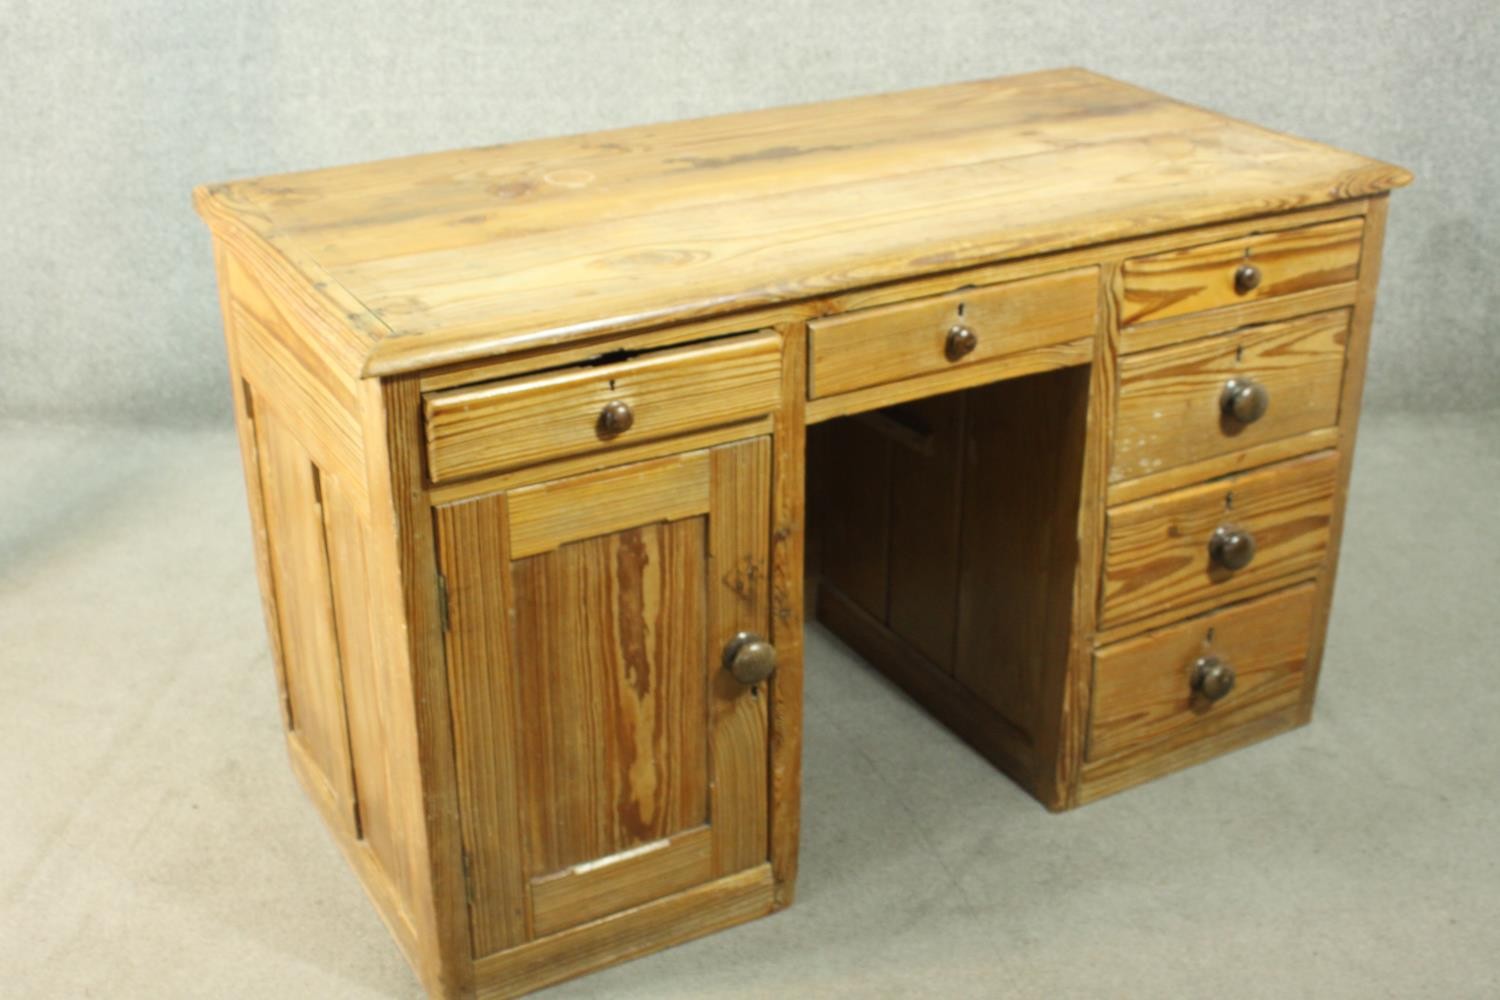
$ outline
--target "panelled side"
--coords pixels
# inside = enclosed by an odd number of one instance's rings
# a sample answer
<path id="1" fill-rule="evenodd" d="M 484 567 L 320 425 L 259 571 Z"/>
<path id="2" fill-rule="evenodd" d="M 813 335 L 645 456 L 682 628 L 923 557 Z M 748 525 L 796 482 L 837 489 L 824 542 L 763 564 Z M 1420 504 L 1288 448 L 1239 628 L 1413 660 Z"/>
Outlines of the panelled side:
<path id="1" fill-rule="evenodd" d="M 417 936 L 412 914 L 415 862 L 410 817 L 421 815 L 421 789 L 414 776 L 403 775 L 395 747 L 410 741 L 409 711 L 374 613 L 371 515 L 358 381 L 319 345 L 325 340 L 315 326 L 333 320 L 313 315 L 279 291 L 279 281 L 220 242 L 216 247 L 223 314 L 258 569 L 289 751 L 295 771 L 400 943 L 415 962 Z"/>

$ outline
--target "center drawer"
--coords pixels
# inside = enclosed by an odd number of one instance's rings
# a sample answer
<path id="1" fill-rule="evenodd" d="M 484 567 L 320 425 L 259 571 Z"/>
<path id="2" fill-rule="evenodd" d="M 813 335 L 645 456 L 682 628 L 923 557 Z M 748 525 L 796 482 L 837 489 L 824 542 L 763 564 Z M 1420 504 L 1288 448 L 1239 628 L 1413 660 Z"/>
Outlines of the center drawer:
<path id="1" fill-rule="evenodd" d="M 1106 628 L 1181 608 L 1216 605 L 1292 574 L 1316 572 L 1325 557 L 1334 505 L 1337 453 L 1326 451 L 1116 507 L 1108 511 L 1100 627 Z"/>
<path id="2" fill-rule="evenodd" d="M 814 399 L 874 386 L 1093 337 L 1099 296 L 1097 268 L 1088 267 L 1007 283 L 971 288 L 944 295 L 869 309 L 813 321 L 809 325 L 809 396 Z"/>
<path id="3" fill-rule="evenodd" d="M 605 450 L 755 417 L 780 407 L 782 340 L 771 331 L 652 352 L 617 362 L 586 364 L 426 395 L 423 403 L 429 479 L 438 483 L 482 473 L 507 470 L 566 455 Z"/>

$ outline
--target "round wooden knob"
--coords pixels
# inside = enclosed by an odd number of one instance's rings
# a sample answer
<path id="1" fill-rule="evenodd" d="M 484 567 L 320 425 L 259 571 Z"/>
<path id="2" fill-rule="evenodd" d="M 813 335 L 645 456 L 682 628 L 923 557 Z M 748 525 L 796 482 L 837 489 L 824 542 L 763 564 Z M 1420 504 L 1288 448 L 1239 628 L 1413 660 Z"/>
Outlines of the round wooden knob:
<path id="1" fill-rule="evenodd" d="M 1243 424 L 1253 423 L 1264 415 L 1269 405 L 1269 394 L 1263 385 L 1247 377 L 1236 377 L 1228 380 L 1223 387 L 1220 401 L 1223 414 Z"/>
<path id="2" fill-rule="evenodd" d="M 964 325 L 960 324 L 949 329 L 945 345 L 945 353 L 950 361 L 956 361 L 972 352 L 977 346 L 977 336 L 972 329 Z"/>
<path id="3" fill-rule="evenodd" d="M 626 402 L 615 400 L 608 403 L 601 412 L 599 420 L 599 429 L 604 436 L 614 436 L 629 430 L 633 423 L 634 418 L 632 409 Z"/>
<path id="4" fill-rule="evenodd" d="M 1260 269 L 1255 265 L 1247 263 L 1242 265 L 1235 271 L 1234 278 L 1236 293 L 1243 295 L 1255 289 L 1260 285 L 1262 277 Z"/>
<path id="5" fill-rule="evenodd" d="M 1199 658 L 1194 664 L 1191 683 L 1193 691 L 1200 694 L 1210 702 L 1216 702 L 1228 694 L 1234 687 L 1236 676 L 1231 666 L 1216 656 L 1210 655 Z"/>
<path id="6" fill-rule="evenodd" d="M 1250 564 L 1254 557 L 1256 549 L 1254 538 L 1250 532 L 1241 528 L 1229 526 L 1219 526 L 1214 532 L 1209 541 L 1209 550 L 1212 561 L 1222 567 L 1232 571 L 1243 569 Z"/>
<path id="7" fill-rule="evenodd" d="M 773 645 L 755 633 L 743 631 L 736 634 L 726 645 L 723 655 L 724 665 L 740 683 L 747 686 L 759 684 L 771 676 L 776 667 L 776 651 Z"/>

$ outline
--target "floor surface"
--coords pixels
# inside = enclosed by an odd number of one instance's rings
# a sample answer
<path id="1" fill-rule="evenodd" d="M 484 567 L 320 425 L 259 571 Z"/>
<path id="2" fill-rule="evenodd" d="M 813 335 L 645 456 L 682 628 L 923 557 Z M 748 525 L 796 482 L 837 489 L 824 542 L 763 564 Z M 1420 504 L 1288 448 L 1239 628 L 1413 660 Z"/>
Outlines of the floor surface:
<path id="1" fill-rule="evenodd" d="M 560 986 L 555 997 L 1141 997 L 1492 998 L 1500 995 L 1500 522 L 1500 437 L 1492 417 L 1365 420 L 1317 717 L 1312 726 L 1062 816 L 1050 815 L 816 627 L 809 637 L 802 865 L 797 904 L 785 913 Z M 232 433 L 0 427 L 0 893 L 0 992 L 9 997 L 417 998 L 421 991 L 293 780 L 281 741 Z"/>

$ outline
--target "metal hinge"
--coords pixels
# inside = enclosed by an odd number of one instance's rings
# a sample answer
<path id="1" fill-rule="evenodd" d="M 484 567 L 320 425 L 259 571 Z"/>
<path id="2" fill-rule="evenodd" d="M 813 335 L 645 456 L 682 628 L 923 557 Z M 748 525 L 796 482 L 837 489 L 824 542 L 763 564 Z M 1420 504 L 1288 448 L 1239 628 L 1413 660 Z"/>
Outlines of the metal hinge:
<path id="1" fill-rule="evenodd" d="M 444 633 L 448 632 L 450 627 L 449 598 L 446 577 L 439 573 L 437 577 L 439 608 L 441 628 Z"/>

